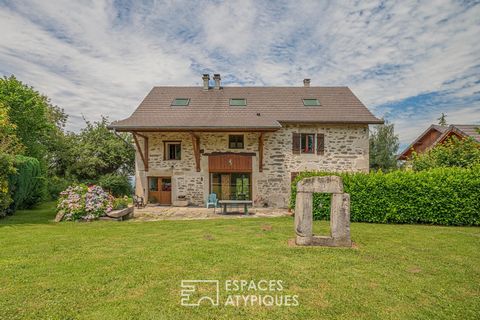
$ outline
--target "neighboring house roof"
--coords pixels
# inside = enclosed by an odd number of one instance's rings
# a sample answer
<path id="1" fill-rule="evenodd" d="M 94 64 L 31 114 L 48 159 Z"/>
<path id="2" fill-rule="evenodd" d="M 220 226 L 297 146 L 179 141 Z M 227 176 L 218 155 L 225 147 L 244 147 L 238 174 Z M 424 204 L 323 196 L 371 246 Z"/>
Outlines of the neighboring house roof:
<path id="1" fill-rule="evenodd" d="M 427 149 L 434 147 L 436 144 L 444 142 L 449 136 L 455 135 L 463 138 L 467 137 L 471 137 L 480 143 L 480 134 L 476 130 L 480 125 L 454 125 L 444 126 L 436 125 L 432 125 L 426 130 L 405 149 L 398 157 L 399 160 L 405 160 L 409 158 L 412 152 L 412 151 L 421 152 L 425 151 Z"/>
<path id="2" fill-rule="evenodd" d="M 251 130 L 275 130 L 281 127 L 281 123 L 339 123 L 380 124 L 384 121 L 376 118 L 352 92 L 348 87 L 227 87 L 205 90 L 201 87 L 171 87 L 154 87 L 131 116 L 126 119 L 114 122 L 108 127 L 119 131 L 148 130 L 203 130 L 208 129 L 217 130 L 228 129 Z M 229 106 L 231 98 L 246 98 L 247 106 Z M 188 106 L 170 106 L 175 98 L 186 98 L 190 99 Z M 303 99 L 318 99 L 320 106 L 304 106 Z"/>
<path id="3" fill-rule="evenodd" d="M 480 125 L 451 125 L 450 131 L 458 133 L 463 136 L 466 137 L 471 137 L 477 141 L 480 142 L 480 133 L 476 130 L 480 130 Z M 445 133 L 443 136 L 447 137 L 446 136 Z"/>

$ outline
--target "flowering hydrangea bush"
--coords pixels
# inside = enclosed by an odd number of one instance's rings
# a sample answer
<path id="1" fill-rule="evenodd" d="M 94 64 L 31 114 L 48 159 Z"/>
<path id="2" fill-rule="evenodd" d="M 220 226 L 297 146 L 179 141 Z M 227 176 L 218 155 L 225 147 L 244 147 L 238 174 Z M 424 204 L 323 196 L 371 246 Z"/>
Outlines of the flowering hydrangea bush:
<path id="1" fill-rule="evenodd" d="M 112 210 L 112 202 L 113 198 L 99 186 L 94 186 L 90 187 L 85 195 L 85 205 L 86 219 L 91 220 L 104 215 Z"/>
<path id="2" fill-rule="evenodd" d="M 84 185 L 69 186 L 65 191 L 61 192 L 60 195 L 57 206 L 57 212 L 61 211 L 64 213 L 63 220 L 93 220 L 104 215 L 112 210 L 112 197 L 99 186 L 92 186 L 88 187 Z"/>

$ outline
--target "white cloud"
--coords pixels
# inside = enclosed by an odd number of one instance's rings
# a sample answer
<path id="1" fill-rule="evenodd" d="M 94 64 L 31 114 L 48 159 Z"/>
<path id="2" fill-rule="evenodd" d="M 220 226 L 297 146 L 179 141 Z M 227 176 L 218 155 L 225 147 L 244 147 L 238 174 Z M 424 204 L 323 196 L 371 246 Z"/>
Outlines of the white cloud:
<path id="1" fill-rule="evenodd" d="M 0 72 L 16 76 L 51 97 L 53 102 L 63 107 L 71 116 L 69 129 L 78 129 L 82 124 L 79 117 L 83 114 L 89 119 L 96 119 L 102 114 L 118 119 L 128 116 L 153 85 L 200 85 L 202 72 L 221 72 L 224 79 L 232 84 L 265 85 L 300 85 L 304 77 L 312 77 L 312 85 L 348 85 L 378 116 L 388 108 L 383 105 L 430 92 L 442 92 L 444 105 L 430 107 L 432 112 L 420 112 L 409 105 L 401 105 L 388 113 L 390 120 L 394 122 L 404 143 L 410 140 L 438 117 L 438 112 L 447 112 L 449 122 L 466 123 L 480 120 L 479 82 L 480 46 L 480 5 L 451 1 L 386 3 L 374 1 L 329 2 L 301 1 L 272 2 L 268 1 L 185 2 L 171 1 L 147 3 L 132 1 L 119 6 L 109 1 L 23 1 L 0 4 L 0 30 L 8 30 L 0 34 Z M 458 105 L 449 105 L 448 101 L 456 101 Z"/>

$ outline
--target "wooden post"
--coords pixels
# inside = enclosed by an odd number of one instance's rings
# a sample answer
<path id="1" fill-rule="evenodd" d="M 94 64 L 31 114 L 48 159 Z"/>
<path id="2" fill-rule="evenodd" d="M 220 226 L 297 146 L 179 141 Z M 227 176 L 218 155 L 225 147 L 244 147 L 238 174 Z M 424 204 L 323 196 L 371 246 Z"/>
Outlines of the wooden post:
<path id="1" fill-rule="evenodd" d="M 148 171 L 149 169 L 149 150 L 148 137 L 144 136 L 144 144 L 145 162 L 145 171 Z"/>
<path id="2" fill-rule="evenodd" d="M 263 172 L 263 158 L 264 140 L 264 133 L 262 132 L 260 132 L 258 143 L 259 155 L 259 172 Z"/>
<path id="3" fill-rule="evenodd" d="M 196 171 L 199 172 L 200 172 L 200 137 L 192 132 L 190 132 L 192 139 L 193 149 L 195 158 L 196 166 Z"/>
<path id="4" fill-rule="evenodd" d="M 137 133 L 136 132 L 132 132 L 135 143 L 135 144 L 143 162 L 145 171 L 148 171 L 149 167 L 148 160 L 148 137 Z M 138 140 L 137 135 L 143 138 L 144 142 L 144 148 L 143 153 L 140 145 L 140 144 Z"/>

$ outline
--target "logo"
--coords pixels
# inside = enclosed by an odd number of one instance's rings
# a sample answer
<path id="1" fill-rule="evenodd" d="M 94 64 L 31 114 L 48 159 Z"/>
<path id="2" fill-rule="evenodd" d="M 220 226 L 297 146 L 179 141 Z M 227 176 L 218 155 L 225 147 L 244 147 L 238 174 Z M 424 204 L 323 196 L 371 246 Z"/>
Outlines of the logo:
<path id="1" fill-rule="evenodd" d="M 210 304 L 213 306 L 219 306 L 219 280 L 181 280 L 181 306 L 194 307 L 199 306 L 203 303 L 204 304 Z"/>
<path id="2" fill-rule="evenodd" d="M 298 295 L 284 294 L 284 285 L 282 280 L 225 280 L 222 284 L 222 299 L 220 299 L 220 280 L 181 280 L 181 305 L 188 307 L 197 307 L 201 305 L 206 305 L 219 306 L 219 305 L 236 307 L 245 306 L 284 307 L 294 307 L 299 305 Z"/>

